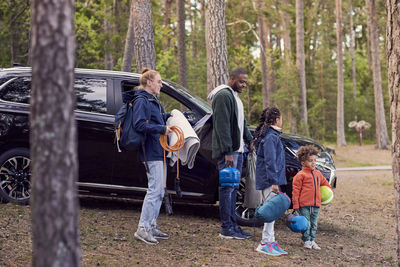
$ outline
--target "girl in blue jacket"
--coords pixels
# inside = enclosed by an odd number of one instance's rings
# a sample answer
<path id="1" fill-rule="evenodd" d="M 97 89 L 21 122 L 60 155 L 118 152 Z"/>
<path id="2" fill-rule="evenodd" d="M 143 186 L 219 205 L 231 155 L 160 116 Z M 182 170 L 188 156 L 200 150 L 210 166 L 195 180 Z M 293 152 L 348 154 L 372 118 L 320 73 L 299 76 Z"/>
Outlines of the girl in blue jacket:
<path id="1" fill-rule="evenodd" d="M 279 109 L 275 107 L 269 107 L 264 109 L 260 117 L 258 126 L 255 132 L 255 142 L 257 154 L 256 171 L 256 190 L 262 190 L 263 201 L 264 203 L 280 191 L 279 186 L 286 184 L 285 163 L 285 155 L 283 146 L 280 138 L 282 123 L 282 118 Z M 272 256 L 288 255 L 288 253 L 281 248 L 275 240 L 274 231 L 274 222 L 269 223 L 265 223 L 262 235 L 262 239 L 256 250 L 256 251 Z"/>
<path id="2" fill-rule="evenodd" d="M 134 103 L 134 109 L 133 114 L 134 120 L 133 124 L 137 131 L 146 135 L 145 146 L 146 158 L 144 158 L 144 151 L 140 151 L 141 161 L 146 160 L 148 168 L 147 172 L 148 184 L 148 189 L 142 207 L 138 228 L 134 235 L 138 239 L 148 244 L 157 244 L 159 239 L 168 239 L 169 235 L 159 230 L 156 221 L 158 217 L 164 193 L 164 177 L 163 150 L 159 141 L 160 134 L 164 134 L 168 135 L 171 131 L 170 127 L 165 125 L 166 116 L 163 108 L 157 96 L 160 92 L 162 85 L 160 74 L 156 71 L 145 68 L 142 72 L 139 89 L 134 90 L 135 96 L 143 96 L 136 99 Z M 148 113 L 150 113 L 150 117 L 146 118 Z"/>

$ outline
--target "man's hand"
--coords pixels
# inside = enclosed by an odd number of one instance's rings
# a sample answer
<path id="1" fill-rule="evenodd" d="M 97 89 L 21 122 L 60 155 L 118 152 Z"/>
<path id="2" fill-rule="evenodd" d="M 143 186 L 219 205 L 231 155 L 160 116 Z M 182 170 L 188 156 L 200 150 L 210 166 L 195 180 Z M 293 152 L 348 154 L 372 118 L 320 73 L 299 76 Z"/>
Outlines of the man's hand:
<path id="1" fill-rule="evenodd" d="M 228 167 L 233 167 L 234 165 L 234 159 L 233 155 L 225 155 L 225 165 Z"/>
<path id="2" fill-rule="evenodd" d="M 277 185 L 272 185 L 272 189 L 271 187 L 272 192 L 274 192 L 276 194 L 280 193 L 279 192 L 279 186 Z"/>
<path id="3" fill-rule="evenodd" d="M 253 152 L 255 148 L 254 147 L 253 142 L 250 142 L 249 147 L 249 151 L 252 152 Z"/>

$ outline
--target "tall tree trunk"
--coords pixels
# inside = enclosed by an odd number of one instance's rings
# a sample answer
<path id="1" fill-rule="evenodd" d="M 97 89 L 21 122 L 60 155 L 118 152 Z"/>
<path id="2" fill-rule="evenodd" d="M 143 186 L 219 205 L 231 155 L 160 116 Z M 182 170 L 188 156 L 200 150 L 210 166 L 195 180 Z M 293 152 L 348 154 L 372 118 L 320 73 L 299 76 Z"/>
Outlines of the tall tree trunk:
<path id="1" fill-rule="evenodd" d="M 258 31 L 260 46 L 260 59 L 261 69 L 262 85 L 261 89 L 262 93 L 262 99 L 263 109 L 269 106 L 270 105 L 268 87 L 268 78 L 267 67 L 266 56 L 267 52 L 266 47 L 266 39 L 264 25 L 265 27 L 264 20 L 264 16 L 262 12 L 262 0 L 253 0 L 253 6 L 256 12 L 257 12 L 257 17 Z"/>
<path id="2" fill-rule="evenodd" d="M 356 75 L 355 56 L 355 36 L 353 22 L 353 10 L 351 0 L 350 1 L 350 32 L 351 36 L 350 49 L 352 61 L 352 73 L 353 93 L 353 106 L 354 118 L 356 122 L 358 120 L 357 115 L 357 100 L 356 81 Z"/>
<path id="3" fill-rule="evenodd" d="M 186 40 L 185 25 L 185 1 L 183 0 L 176 0 L 177 9 L 178 25 L 177 23 L 178 31 L 178 65 L 179 79 L 179 83 L 185 87 L 187 87 L 187 74 L 186 69 L 187 71 L 186 54 L 186 45 L 185 38 Z"/>
<path id="4" fill-rule="evenodd" d="M 282 20 L 283 32 L 284 50 L 284 54 L 286 65 L 291 65 L 291 55 L 292 55 L 291 51 L 291 47 L 290 28 L 290 23 L 289 16 L 285 10 L 286 7 L 289 5 L 288 0 L 282 0 L 282 4 L 285 7 L 282 11 L 281 22 Z"/>
<path id="5" fill-rule="evenodd" d="M 299 77 L 300 96 L 301 110 L 301 119 L 304 124 L 303 130 L 303 134 L 308 135 L 308 125 L 307 104 L 306 87 L 305 68 L 305 64 L 304 41 L 304 4 L 303 0 L 296 0 L 296 65 Z"/>
<path id="6" fill-rule="evenodd" d="M 142 69 L 146 67 L 150 69 L 155 69 L 155 55 L 154 38 L 154 34 L 152 18 L 152 11 L 151 0 L 133 0 L 133 5 L 134 37 L 134 51 L 136 62 L 137 72 L 141 72 Z"/>
<path id="7" fill-rule="evenodd" d="M 274 64 L 273 43 L 272 45 L 273 36 L 270 23 L 264 17 L 264 28 L 265 34 L 263 35 L 267 38 L 265 38 L 266 54 L 267 68 L 268 73 L 267 78 L 267 87 L 269 91 L 269 92 L 270 97 L 274 91 L 275 93 L 276 87 L 275 79 L 276 77 L 275 75 Z M 280 39 L 278 35 L 277 40 L 276 47 L 280 47 Z M 272 99 L 269 99 L 270 103 L 272 103 Z M 278 48 L 279 50 L 280 52 L 280 48 Z"/>
<path id="8" fill-rule="evenodd" d="M 124 51 L 122 63 L 122 71 L 129 72 L 133 71 L 132 70 L 132 66 L 134 54 L 134 14 L 133 10 L 134 6 L 134 1 L 136 0 L 132 0 L 131 3 L 129 21 L 127 33 L 125 42 L 125 46 Z"/>
<path id="9" fill-rule="evenodd" d="M 207 64 L 207 91 L 209 92 L 219 85 L 227 83 L 229 74 L 226 42 L 226 32 L 225 9 L 225 0 L 209 0 L 206 10 L 206 30 L 205 34 L 206 40 Z"/>
<path id="10" fill-rule="evenodd" d="M 171 21 L 170 17 L 171 11 L 172 0 L 164 0 L 164 27 L 169 29 L 170 27 Z M 165 39 L 165 44 L 164 49 L 168 51 L 171 46 L 171 39 L 169 34 L 168 33 Z"/>
<path id="11" fill-rule="evenodd" d="M 336 0 L 336 24 L 337 46 L 337 84 L 338 89 L 337 98 L 337 146 L 346 146 L 345 134 L 344 129 L 344 87 L 343 66 L 343 62 L 342 39 L 342 0 Z"/>
<path id="12" fill-rule="evenodd" d="M 76 185 L 78 172 L 76 126 L 74 111 L 75 104 L 74 81 L 75 46 L 74 29 L 74 0 L 50 1 L 33 0 L 31 5 L 32 37 L 31 47 L 32 57 L 32 89 L 30 123 L 30 138 L 32 165 L 32 204 L 33 266 L 80 266 L 80 248 L 78 226 L 78 218 L 79 204 L 77 200 L 77 190 Z"/>
<path id="13" fill-rule="evenodd" d="M 288 0 L 282 0 L 281 4 L 283 7 L 281 11 L 281 20 L 283 35 L 283 41 L 284 47 L 283 51 L 285 62 L 288 70 L 290 67 L 293 63 L 292 60 L 292 56 L 290 32 L 290 18 L 287 12 L 287 8 L 290 4 Z M 289 123 L 291 133 L 297 133 L 297 121 L 298 119 L 295 114 L 293 114 L 292 110 L 298 110 L 298 102 L 297 97 L 291 95 L 292 101 L 291 108 L 287 108 L 287 119 Z"/>
<path id="14" fill-rule="evenodd" d="M 378 149 L 387 149 L 390 143 L 387 131 L 382 91 L 381 69 L 380 62 L 379 54 L 378 37 L 378 31 L 376 13 L 376 7 L 375 0 L 366 0 L 369 1 L 369 17 L 371 29 L 370 32 L 371 53 L 373 72 L 374 93 L 375 97 L 375 108 L 376 130 L 376 140 Z"/>
<path id="15" fill-rule="evenodd" d="M 103 24 L 104 30 L 105 34 L 106 32 L 105 45 L 105 69 L 110 70 L 114 69 L 113 68 L 113 62 L 112 47 L 111 38 L 113 35 L 113 28 L 111 24 L 110 19 L 112 16 L 112 8 L 110 8 L 105 5 L 104 7 L 105 9 L 104 26 Z"/>
<path id="16" fill-rule="evenodd" d="M 400 0 L 386 0 L 387 21 L 386 28 L 386 42 L 388 66 L 388 84 L 390 96 L 390 102 L 391 106 L 390 113 L 392 129 L 392 168 L 394 183 L 396 221 L 397 223 L 396 227 L 397 241 L 397 262 L 400 263 L 400 71 L 399 67 L 400 63 Z"/>

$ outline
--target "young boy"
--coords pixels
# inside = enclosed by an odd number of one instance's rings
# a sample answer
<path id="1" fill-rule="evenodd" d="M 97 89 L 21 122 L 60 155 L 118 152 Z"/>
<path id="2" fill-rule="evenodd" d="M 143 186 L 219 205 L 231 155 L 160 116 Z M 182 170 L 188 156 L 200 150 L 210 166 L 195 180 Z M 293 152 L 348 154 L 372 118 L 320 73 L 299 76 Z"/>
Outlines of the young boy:
<path id="1" fill-rule="evenodd" d="M 308 249 L 314 249 L 319 250 L 321 249 L 315 241 L 315 239 L 317 228 L 319 209 L 321 205 L 321 201 L 320 186 L 327 186 L 331 187 L 328 182 L 321 173 L 315 169 L 316 165 L 316 159 L 319 152 L 315 147 L 311 145 L 302 146 L 297 153 L 298 158 L 302 166 L 302 170 L 297 173 L 293 180 L 293 188 L 292 195 L 293 209 L 299 214 L 306 217 L 309 222 L 309 226 L 302 236 L 302 240 L 304 241 L 304 247 Z"/>

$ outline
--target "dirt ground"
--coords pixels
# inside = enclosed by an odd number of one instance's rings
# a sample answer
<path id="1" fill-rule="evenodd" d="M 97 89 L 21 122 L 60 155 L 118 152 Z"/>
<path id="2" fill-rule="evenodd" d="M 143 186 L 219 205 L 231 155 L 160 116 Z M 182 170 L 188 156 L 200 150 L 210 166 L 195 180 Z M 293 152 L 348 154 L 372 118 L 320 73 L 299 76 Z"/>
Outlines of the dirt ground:
<path id="1" fill-rule="evenodd" d="M 223 240 L 218 237 L 219 228 L 218 209 L 217 205 L 174 205 L 174 216 L 167 216 L 163 209 L 158 221 L 160 228 L 171 235 L 170 240 L 162 240 L 158 246 L 150 246 L 136 240 L 133 235 L 140 215 L 141 201 L 114 199 L 103 199 L 91 197 L 81 197 L 80 228 L 83 266 L 238 266 L 293 266 L 298 265 L 327 266 L 393 266 L 397 265 L 395 227 L 393 179 L 391 171 L 339 171 L 334 203 L 321 209 L 316 242 L 322 247 L 321 251 L 303 249 L 300 235 L 289 231 L 282 218 L 276 222 L 275 231 L 276 238 L 283 248 L 289 252 L 289 256 L 269 257 L 254 251 L 261 236 L 261 228 L 244 228 L 255 236 L 248 240 Z M 29 266 L 31 259 L 31 239 L 30 210 L 29 206 L 18 206 L 11 204 L 0 204 L 0 266 Z M 335 162 L 337 167 L 391 165 L 390 151 L 376 151 L 373 146 L 354 147 L 350 146 L 345 148 L 336 148 Z"/>

